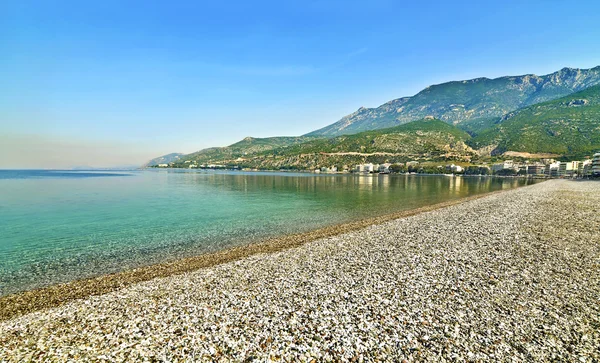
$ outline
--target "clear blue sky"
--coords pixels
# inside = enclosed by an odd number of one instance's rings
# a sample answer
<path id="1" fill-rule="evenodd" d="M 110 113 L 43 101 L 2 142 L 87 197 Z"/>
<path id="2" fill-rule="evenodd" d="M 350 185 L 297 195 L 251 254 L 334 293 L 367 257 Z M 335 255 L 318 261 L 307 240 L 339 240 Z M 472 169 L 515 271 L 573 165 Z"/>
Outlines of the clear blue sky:
<path id="1" fill-rule="evenodd" d="M 332 123 L 361 106 L 374 107 L 392 99 L 415 94 L 427 85 L 453 80 L 531 73 L 548 74 L 565 66 L 587 68 L 600 65 L 600 1 L 414 1 L 173 1 L 41 1 L 7 0 L 0 2 L 0 146 L 0 167 L 14 167 L 16 162 L 24 166 L 61 167 L 72 165 L 102 165 L 133 164 L 169 152 L 192 152 L 205 147 L 228 145 L 248 135 L 259 137 L 302 134 Z M 8 148 L 28 155 L 10 155 Z"/>

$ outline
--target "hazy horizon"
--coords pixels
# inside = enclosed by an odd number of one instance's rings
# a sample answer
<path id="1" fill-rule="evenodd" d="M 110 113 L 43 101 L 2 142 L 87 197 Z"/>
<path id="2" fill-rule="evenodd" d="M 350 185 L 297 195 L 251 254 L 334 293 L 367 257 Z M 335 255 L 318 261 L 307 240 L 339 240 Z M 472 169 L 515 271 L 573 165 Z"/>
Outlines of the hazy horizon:
<path id="1" fill-rule="evenodd" d="M 89 4 L 68 1 L 57 4 L 40 1 L 31 3 L 11 2 L 0 5 L 0 49 L 9 56 L 1 58 L 0 109 L 0 168 L 38 168 L 107 167 L 139 165 L 155 157 L 174 152 L 190 153 L 208 147 L 229 145 L 245 137 L 298 136 L 330 124 L 361 107 L 376 107 L 395 98 L 413 95 L 429 85 L 481 77 L 494 78 L 507 75 L 548 74 L 565 67 L 590 68 L 600 65 L 600 50 L 592 46 L 598 38 L 596 19 L 600 4 L 590 1 L 578 4 L 587 10 L 564 14 L 564 3 L 533 1 L 523 4 L 517 1 L 491 5 L 473 1 L 456 4 L 437 2 L 421 5 L 379 1 L 367 3 L 334 1 L 285 3 L 265 1 L 253 3 L 200 4 L 186 1 L 164 4 L 106 2 Z"/>

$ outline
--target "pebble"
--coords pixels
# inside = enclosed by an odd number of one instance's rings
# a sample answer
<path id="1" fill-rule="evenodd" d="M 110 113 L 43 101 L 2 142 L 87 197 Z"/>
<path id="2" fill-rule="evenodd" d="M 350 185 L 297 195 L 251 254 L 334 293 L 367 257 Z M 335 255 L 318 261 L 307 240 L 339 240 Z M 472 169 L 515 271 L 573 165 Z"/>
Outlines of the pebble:
<path id="1" fill-rule="evenodd" d="M 472 361 L 600 361 L 600 330 L 600 182 L 552 180 L 346 233 L 309 242 L 299 247 L 273 253 L 257 255 L 195 271 L 137 283 L 106 294 L 81 299 L 0 322 L 0 361 L 224 361 L 301 361 L 394 362 L 467 360 Z"/>

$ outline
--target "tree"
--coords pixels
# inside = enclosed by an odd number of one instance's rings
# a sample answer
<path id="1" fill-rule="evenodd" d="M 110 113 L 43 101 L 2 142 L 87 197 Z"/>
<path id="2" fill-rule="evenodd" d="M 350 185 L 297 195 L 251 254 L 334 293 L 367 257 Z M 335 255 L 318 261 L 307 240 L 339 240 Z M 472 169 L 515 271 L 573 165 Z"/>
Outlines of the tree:
<path id="1" fill-rule="evenodd" d="M 405 167 L 403 165 L 399 164 L 391 164 L 389 168 L 390 172 L 395 173 L 402 173 L 406 171 Z"/>

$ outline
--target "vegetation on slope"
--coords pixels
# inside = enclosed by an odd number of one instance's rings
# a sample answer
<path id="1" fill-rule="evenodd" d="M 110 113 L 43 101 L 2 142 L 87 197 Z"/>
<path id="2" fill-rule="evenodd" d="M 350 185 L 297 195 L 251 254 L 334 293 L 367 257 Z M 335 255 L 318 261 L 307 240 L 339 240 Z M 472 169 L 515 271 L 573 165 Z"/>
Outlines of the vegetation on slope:
<path id="1" fill-rule="evenodd" d="M 496 117 L 491 117 L 485 118 L 472 119 L 461 122 L 456 126 L 460 129 L 463 130 L 473 137 L 478 135 L 483 132 L 488 130 L 500 121 L 500 118 Z"/>
<path id="2" fill-rule="evenodd" d="M 285 148 L 296 144 L 306 142 L 315 138 L 313 137 L 301 136 L 299 137 L 281 137 L 257 138 L 247 137 L 238 142 L 226 147 L 207 148 L 185 156 L 181 158 L 180 162 L 189 161 L 195 161 L 201 164 L 226 160 L 232 160 L 252 154 L 269 151 L 275 149 Z"/>
<path id="3" fill-rule="evenodd" d="M 363 132 L 356 134 L 340 136 L 328 139 L 319 139 L 297 145 L 281 151 L 286 154 L 295 153 L 313 153 L 322 152 L 331 153 L 348 152 L 371 153 L 379 152 L 396 153 L 411 155 L 421 155 L 434 152 L 440 153 L 448 150 L 453 145 L 463 143 L 471 137 L 466 132 L 436 119 L 424 119 L 395 127 Z"/>
<path id="4" fill-rule="evenodd" d="M 224 148 L 212 149 L 183 157 L 177 166 L 185 166 L 184 160 L 191 160 L 204 164 L 210 163 L 262 169 L 310 169 L 325 166 L 335 166 L 339 168 L 365 162 L 384 163 L 404 162 L 413 159 L 436 160 L 459 160 L 468 159 L 476 153 L 464 143 L 471 137 L 467 133 L 453 126 L 436 119 L 424 119 L 396 127 L 325 139 L 313 139 L 300 143 L 296 140 L 284 146 L 265 150 L 255 149 L 256 143 L 244 143 L 244 140 L 227 148 L 227 152 L 222 152 Z"/>
<path id="5" fill-rule="evenodd" d="M 589 155 L 600 149 L 600 86 L 594 86 L 587 89 L 556 100 L 536 104 L 508 114 L 496 124 L 468 142 L 473 148 L 492 147 L 494 155 L 508 151 L 535 153 L 552 153 L 574 158 L 578 158 Z"/>

